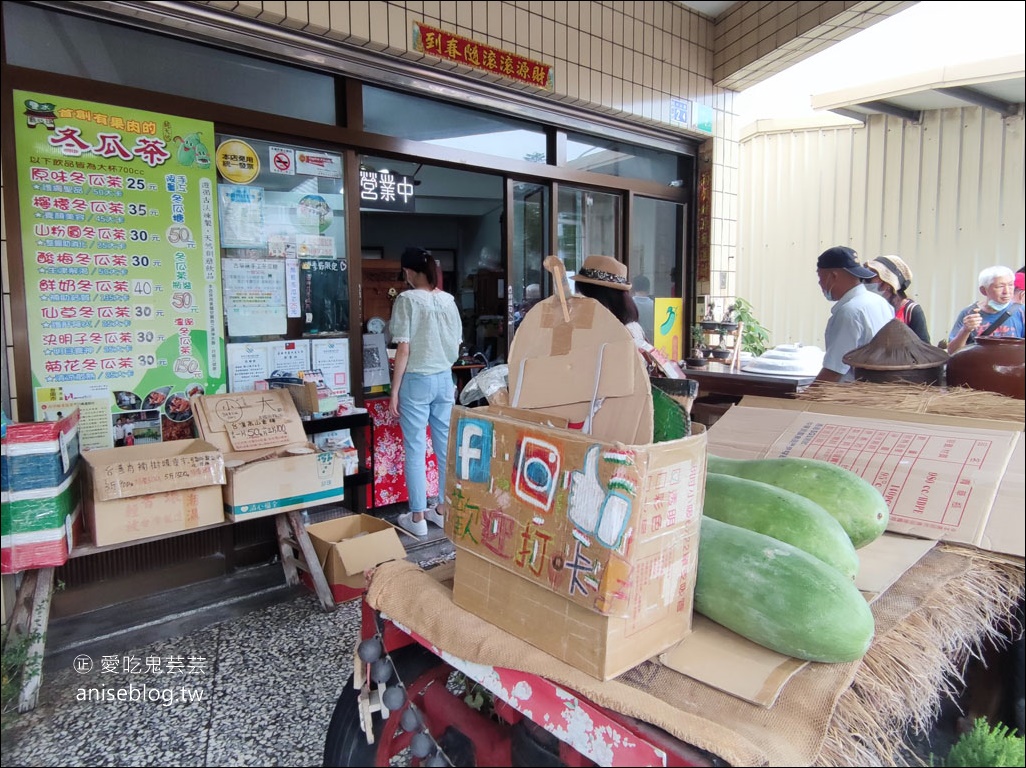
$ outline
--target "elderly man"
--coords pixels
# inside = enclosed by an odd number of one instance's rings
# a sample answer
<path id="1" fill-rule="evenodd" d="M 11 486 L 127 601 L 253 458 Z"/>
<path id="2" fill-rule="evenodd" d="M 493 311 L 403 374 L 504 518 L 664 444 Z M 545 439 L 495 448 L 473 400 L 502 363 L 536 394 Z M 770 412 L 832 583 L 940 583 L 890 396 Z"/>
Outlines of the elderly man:
<path id="1" fill-rule="evenodd" d="M 850 351 L 868 343 L 884 325 L 894 318 L 894 310 L 884 298 L 867 290 L 861 281 L 877 276 L 875 272 L 859 264 L 856 252 L 849 247 L 835 246 L 824 251 L 817 259 L 818 282 L 825 298 L 834 303 L 825 331 L 825 350 L 823 366 L 815 380 L 825 382 L 850 382 L 854 378 L 850 367 L 841 360 Z"/>
<path id="2" fill-rule="evenodd" d="M 948 342 L 948 353 L 953 354 L 968 344 L 975 343 L 975 337 L 981 333 L 990 336 L 1024 338 L 1024 311 L 1021 304 L 1014 303 L 1015 275 L 1009 267 L 995 265 L 980 272 L 978 282 L 981 298 L 973 304 L 961 310 L 950 332 Z"/>

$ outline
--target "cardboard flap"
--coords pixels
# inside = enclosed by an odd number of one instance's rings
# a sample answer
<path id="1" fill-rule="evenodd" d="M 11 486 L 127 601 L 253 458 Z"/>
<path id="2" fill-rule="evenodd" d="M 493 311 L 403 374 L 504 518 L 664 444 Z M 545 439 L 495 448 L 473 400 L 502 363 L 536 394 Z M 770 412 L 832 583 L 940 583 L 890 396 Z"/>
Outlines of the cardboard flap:
<path id="1" fill-rule="evenodd" d="M 891 512 L 887 531 L 928 539 L 948 541 L 1022 558 L 1026 553 L 1022 522 L 1023 461 L 1024 457 L 1022 423 L 916 413 L 804 401 L 748 397 L 727 411 L 709 431 L 709 453 L 739 459 L 791 457 L 825 460 L 843 467 L 862 477 L 881 492 Z"/>
<path id="2" fill-rule="evenodd" d="M 692 633 L 682 641 L 658 657 L 660 662 L 674 670 L 731 695 L 760 706 L 771 707 L 776 701 L 785 684 L 808 663 L 773 651 L 750 641 L 697 613 L 693 617 Z"/>
<path id="3" fill-rule="evenodd" d="M 522 368 L 518 373 L 516 388 L 510 394 L 512 406 L 522 408 L 541 408 L 576 403 L 590 403 L 593 399 L 630 396 L 635 390 L 635 367 L 623 362 L 638 354 L 633 340 L 625 339 L 600 345 L 576 346 L 563 355 L 529 358 L 521 361 Z"/>
<path id="4" fill-rule="evenodd" d="M 776 652 L 752 642 L 699 614 L 694 614 L 692 634 L 659 657 L 663 664 L 694 679 L 749 702 L 765 707 L 772 707 L 784 687 L 808 662 Z M 856 584 L 868 602 L 872 603 L 935 546 L 935 542 L 886 534 L 858 551 L 860 563 Z"/>
<path id="5" fill-rule="evenodd" d="M 386 530 L 364 533 L 334 544 L 347 575 L 358 574 L 389 560 L 403 560 L 406 556 L 406 552 L 394 528 L 390 527 Z"/>
<path id="6" fill-rule="evenodd" d="M 307 438 L 300 415 L 290 394 L 284 389 L 259 390 L 217 395 L 193 396 L 193 409 L 201 435 L 226 453 L 250 451 L 307 442 Z"/>

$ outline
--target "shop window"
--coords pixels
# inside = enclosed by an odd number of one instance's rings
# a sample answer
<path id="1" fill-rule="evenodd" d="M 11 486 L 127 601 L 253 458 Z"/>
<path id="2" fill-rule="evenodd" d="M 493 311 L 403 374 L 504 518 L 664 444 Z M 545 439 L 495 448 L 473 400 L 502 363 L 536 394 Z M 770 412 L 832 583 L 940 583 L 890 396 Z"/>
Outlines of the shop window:
<path id="1" fill-rule="evenodd" d="M 331 125 L 337 122 L 333 77 L 158 35 L 17 3 L 3 3 L 6 59 L 12 65 L 144 89 Z"/>
<path id="2" fill-rule="evenodd" d="M 363 91 L 364 129 L 370 132 L 496 156 L 539 163 L 546 163 L 546 134 L 540 126 L 476 110 L 365 85 Z"/>
<path id="3" fill-rule="evenodd" d="M 253 389 L 254 382 L 278 372 L 294 375 L 301 371 L 319 369 L 331 389 L 349 389 L 349 281 L 345 231 L 342 155 L 303 146 L 221 134 L 216 137 L 217 192 L 224 310 L 227 334 L 228 384 L 230 391 Z"/>
<path id="4" fill-rule="evenodd" d="M 573 169 L 619 177 L 660 182 L 668 185 L 677 186 L 681 177 L 678 166 L 679 155 L 622 142 L 576 133 L 568 132 L 566 146 L 566 165 Z"/>

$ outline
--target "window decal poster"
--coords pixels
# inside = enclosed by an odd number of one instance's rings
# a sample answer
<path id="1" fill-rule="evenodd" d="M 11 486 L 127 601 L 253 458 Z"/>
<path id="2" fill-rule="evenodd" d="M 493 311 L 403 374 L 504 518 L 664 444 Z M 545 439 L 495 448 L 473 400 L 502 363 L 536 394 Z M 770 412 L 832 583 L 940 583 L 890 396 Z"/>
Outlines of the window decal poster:
<path id="1" fill-rule="evenodd" d="M 226 382 L 218 234 L 216 172 L 209 149 L 214 143 L 213 123 L 32 92 L 14 91 L 15 136 L 28 334 L 36 418 L 42 418 L 42 401 L 108 398 L 110 434 L 107 440 L 94 439 L 87 448 L 192 437 L 190 395 L 224 393 Z M 123 436 L 135 426 L 132 442 Z"/>

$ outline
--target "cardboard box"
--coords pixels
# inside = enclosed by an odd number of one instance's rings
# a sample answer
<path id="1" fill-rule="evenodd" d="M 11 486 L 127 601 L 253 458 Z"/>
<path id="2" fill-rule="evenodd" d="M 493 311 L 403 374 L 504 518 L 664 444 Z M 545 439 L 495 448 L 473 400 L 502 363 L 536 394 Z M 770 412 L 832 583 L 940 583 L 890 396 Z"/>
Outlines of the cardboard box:
<path id="1" fill-rule="evenodd" d="M 85 494 L 85 506 L 87 525 L 92 534 L 93 542 L 97 547 L 172 533 L 185 532 L 202 527 L 223 523 L 225 519 L 222 503 L 221 485 L 211 485 L 202 487 L 103 501 L 96 500 L 88 489 Z"/>
<path id="2" fill-rule="evenodd" d="M 306 530 L 336 602 L 343 602 L 360 597 L 365 592 L 365 572 L 383 562 L 405 558 L 406 552 L 398 537 L 396 528 L 382 519 L 368 515 L 350 515 L 306 526 Z"/>
<path id="3" fill-rule="evenodd" d="M 87 451 L 82 455 L 88 465 L 93 498 L 98 501 L 121 499 L 169 491 L 223 484 L 225 480 L 224 460 L 220 451 L 212 444 L 200 439 L 190 439 Z"/>
<path id="4" fill-rule="evenodd" d="M 709 432 L 709 453 L 730 458 L 802 457 L 826 460 L 854 471 L 879 489 L 891 510 L 887 531 L 960 544 L 1018 558 L 1026 556 L 1026 540 L 1022 510 L 1025 454 L 1022 422 L 975 419 L 773 398 L 748 397 L 730 409 Z"/>
<path id="5" fill-rule="evenodd" d="M 453 408 L 449 442 L 446 533 L 458 549 L 454 602 L 599 679 L 611 678 L 681 640 L 690 630 L 706 463 L 706 437 L 700 430 L 691 437 L 659 444 L 627 445 L 606 442 L 578 431 L 547 426 L 545 415 L 489 406 L 475 409 Z"/>
<path id="6" fill-rule="evenodd" d="M 225 510 L 231 521 L 250 519 L 317 505 L 342 501 L 344 497 L 344 459 L 331 451 L 322 451 L 306 437 L 302 421 L 290 394 L 284 388 L 217 395 L 193 396 L 192 401 L 198 432 L 224 453 L 227 481 L 223 489 Z"/>
<path id="7" fill-rule="evenodd" d="M 95 545 L 102 546 L 183 531 L 224 522 L 224 514 L 220 501 L 225 475 L 223 457 L 215 446 L 202 440 L 181 440 L 162 443 L 86 451 L 82 457 L 85 465 L 83 497 L 86 520 Z"/>

